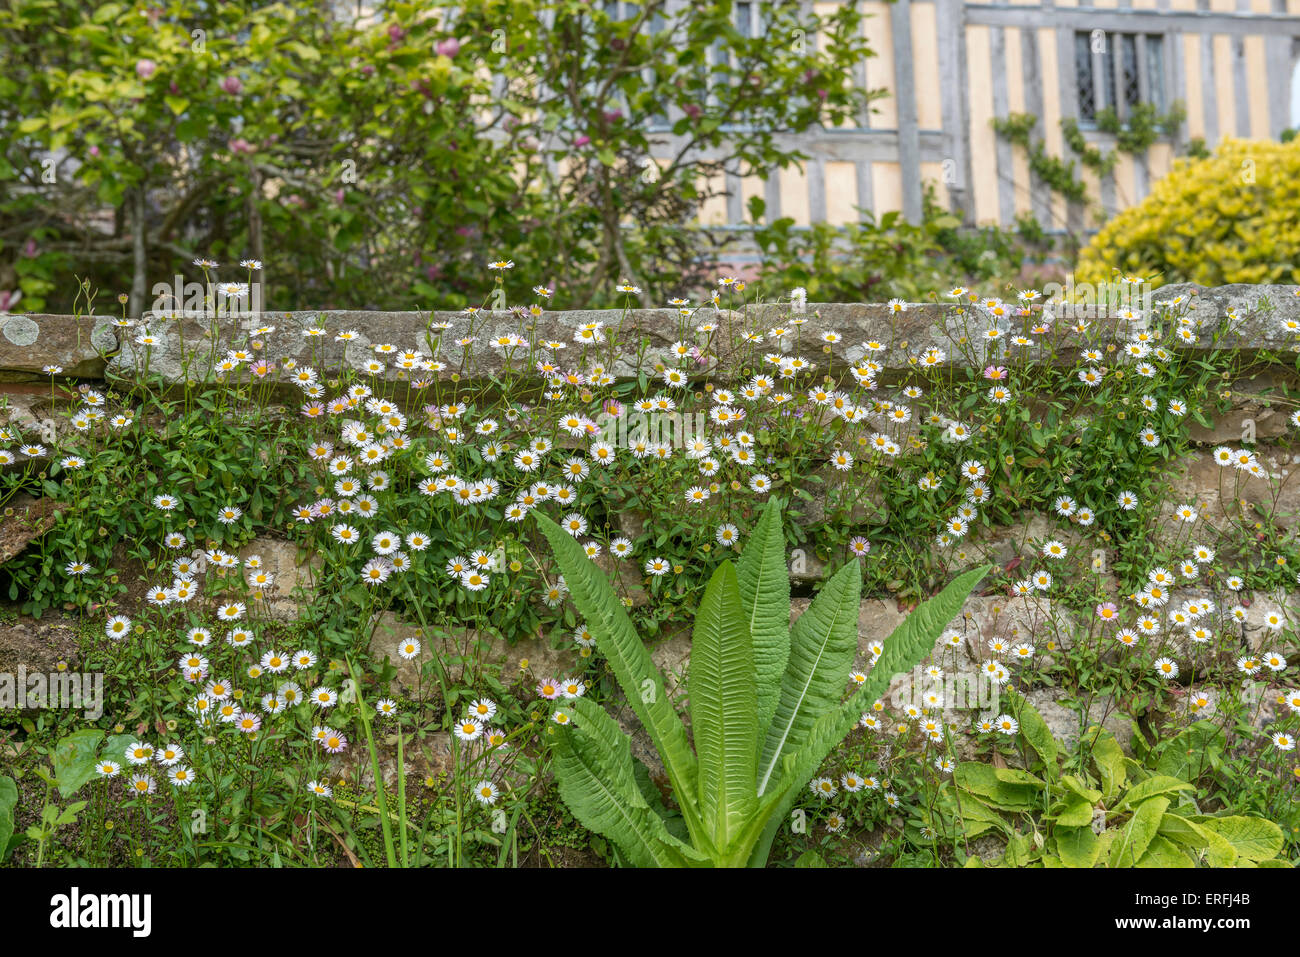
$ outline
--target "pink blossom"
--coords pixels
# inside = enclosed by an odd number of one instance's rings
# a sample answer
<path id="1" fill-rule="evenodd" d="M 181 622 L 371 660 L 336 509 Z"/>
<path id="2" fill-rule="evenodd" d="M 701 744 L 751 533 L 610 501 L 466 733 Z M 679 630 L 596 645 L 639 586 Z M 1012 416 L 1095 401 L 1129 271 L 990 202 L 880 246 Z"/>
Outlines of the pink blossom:
<path id="1" fill-rule="evenodd" d="M 238 95 L 243 89 L 241 81 L 236 77 L 232 75 L 226 77 L 221 81 L 220 86 L 222 90 L 231 95 Z"/>
<path id="2" fill-rule="evenodd" d="M 438 42 L 434 51 L 439 55 L 454 58 L 460 52 L 460 41 L 455 38 L 449 38 Z"/>
<path id="3" fill-rule="evenodd" d="M 153 74 L 157 67 L 156 63 L 150 59 L 142 59 L 137 62 L 135 69 L 138 77 L 142 80 L 148 80 Z"/>

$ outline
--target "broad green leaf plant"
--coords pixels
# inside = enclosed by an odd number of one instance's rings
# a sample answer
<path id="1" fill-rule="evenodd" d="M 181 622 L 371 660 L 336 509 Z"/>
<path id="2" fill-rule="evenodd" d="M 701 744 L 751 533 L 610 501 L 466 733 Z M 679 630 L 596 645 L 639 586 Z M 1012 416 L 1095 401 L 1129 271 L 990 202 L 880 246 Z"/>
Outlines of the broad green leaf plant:
<path id="1" fill-rule="evenodd" d="M 1087 729 L 1088 758 L 1070 774 L 1059 764 L 1057 743 L 1038 711 L 1017 693 L 1008 690 L 1004 695 L 1019 722 L 1019 734 L 1036 759 L 1031 770 L 993 766 L 973 761 L 956 765 L 952 788 L 940 794 L 931 823 L 948 834 L 968 841 L 986 833 L 1006 839 L 1004 854 L 992 862 L 970 854 L 965 866 L 1062 867 L 1070 868 L 1115 867 L 1191 868 L 1196 867 L 1286 867 L 1283 829 L 1261 816 L 1228 812 L 1202 813 L 1194 784 L 1166 771 L 1171 768 L 1181 772 L 1185 767 L 1165 760 L 1153 770 L 1126 756 L 1112 732 L 1096 726 Z M 1212 747 L 1214 726 L 1204 722 L 1183 731 L 1182 741 Z"/>
<path id="2" fill-rule="evenodd" d="M 537 524 L 549 542 L 576 605 L 663 762 L 682 820 L 667 817 L 645 771 L 637 772 L 628 737 L 602 708 L 584 697 L 572 702 L 572 720 L 559 732 L 554 765 L 560 794 L 581 824 L 612 841 L 634 866 L 764 866 L 777 832 L 801 792 L 833 747 L 847 735 L 866 708 L 886 691 L 892 676 L 908 671 L 925 656 L 989 568 L 966 572 L 914 611 L 892 635 L 864 684 L 847 700 L 841 700 L 857 653 L 861 568 L 855 561 L 832 576 L 793 627 L 789 627 L 789 583 L 780 505 L 774 498 L 766 507 L 737 564 L 726 561 L 714 573 L 701 600 L 694 625 L 687 685 L 691 735 L 673 708 L 662 677 L 614 591 L 574 538 L 540 514 Z"/>

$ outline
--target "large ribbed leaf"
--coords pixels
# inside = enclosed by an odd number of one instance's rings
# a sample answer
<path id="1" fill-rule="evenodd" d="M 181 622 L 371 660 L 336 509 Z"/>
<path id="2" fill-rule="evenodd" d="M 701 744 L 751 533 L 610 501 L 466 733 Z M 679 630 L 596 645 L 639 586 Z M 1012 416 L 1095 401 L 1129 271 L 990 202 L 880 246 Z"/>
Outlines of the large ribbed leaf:
<path id="1" fill-rule="evenodd" d="M 871 704 L 885 693 L 896 676 L 906 674 L 929 654 L 943 631 L 960 613 L 967 598 L 992 567 L 985 566 L 960 575 L 937 595 L 923 603 L 904 620 L 885 642 L 883 652 L 860 689 L 844 703 L 821 715 L 799 752 L 786 755 L 780 769 L 780 779 L 771 786 L 783 796 L 771 809 L 763 834 L 750 860 L 751 866 L 763 866 L 776 833 L 798 796 L 800 790 L 811 778 L 834 746 L 841 742 Z"/>
<path id="2" fill-rule="evenodd" d="M 676 714 L 664 686 L 664 680 L 613 589 L 584 552 L 578 542 L 545 516 L 535 512 L 537 525 L 549 542 L 577 608 L 597 641 L 634 712 L 650 736 L 662 760 L 692 838 L 703 837 L 698 808 L 696 759 L 683 724 Z"/>
<path id="3" fill-rule="evenodd" d="M 756 672 L 758 727 L 764 735 L 777 705 L 781 679 L 789 660 L 789 571 L 786 563 L 785 542 L 779 502 L 774 498 L 769 501 L 743 550 L 737 566 L 737 576 L 741 601 L 751 636 Z"/>
<path id="4" fill-rule="evenodd" d="M 574 721 L 560 732 L 554 753 L 554 767 L 561 796 L 580 824 L 616 843 L 632 864 L 639 867 L 680 867 L 707 862 L 706 858 L 670 834 L 661 818 L 645 799 L 636 783 L 629 738 L 601 708 L 587 699 L 573 701 Z"/>
<path id="5" fill-rule="evenodd" d="M 884 643 L 882 654 L 873 667 L 858 697 L 869 705 L 886 692 L 894 677 L 908 673 L 932 651 L 941 634 L 958 615 L 970 594 L 994 566 L 987 565 L 964 573 L 951 581 L 943 590 L 914 609 Z"/>
<path id="6" fill-rule="evenodd" d="M 728 847 L 757 806 L 755 783 L 758 735 L 754 656 L 742 609 L 735 568 L 726 560 L 713 574 L 696 613 L 690 653 L 688 689 L 691 724 L 698 761 L 699 801 L 704 827 L 715 849 L 722 851 Z"/>
<path id="7" fill-rule="evenodd" d="M 757 790 L 761 796 L 777 776 L 782 758 L 801 749 L 818 718 L 841 700 L 857 650 L 857 628 L 861 582 L 861 566 L 855 561 L 841 569 L 823 588 L 791 630 L 789 660 L 782 680 L 776 709 L 766 735 L 758 767 Z"/>

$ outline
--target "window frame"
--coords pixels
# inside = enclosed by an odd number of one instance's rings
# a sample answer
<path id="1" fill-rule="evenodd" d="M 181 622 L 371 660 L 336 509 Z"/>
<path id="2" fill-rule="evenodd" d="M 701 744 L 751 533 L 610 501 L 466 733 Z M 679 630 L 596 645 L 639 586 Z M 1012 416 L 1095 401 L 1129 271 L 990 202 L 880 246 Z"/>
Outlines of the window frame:
<path id="1" fill-rule="evenodd" d="M 1166 51 L 1170 49 L 1169 34 L 1165 32 L 1104 31 L 1105 45 L 1102 51 L 1093 47 L 1093 31 L 1075 31 L 1075 88 L 1078 99 L 1078 122 L 1082 128 L 1095 128 L 1097 114 L 1107 108 L 1113 109 L 1123 125 L 1127 123 L 1132 109 L 1139 104 L 1149 104 L 1159 111 L 1166 109 L 1168 80 Z M 1126 94 L 1128 85 L 1125 81 L 1125 48 L 1131 42 L 1133 51 L 1133 70 L 1136 74 L 1138 92 L 1136 102 L 1130 103 Z M 1091 95 L 1086 99 L 1090 107 L 1085 107 L 1084 92 L 1081 85 L 1085 78 L 1081 66 L 1081 43 L 1087 50 Z"/>

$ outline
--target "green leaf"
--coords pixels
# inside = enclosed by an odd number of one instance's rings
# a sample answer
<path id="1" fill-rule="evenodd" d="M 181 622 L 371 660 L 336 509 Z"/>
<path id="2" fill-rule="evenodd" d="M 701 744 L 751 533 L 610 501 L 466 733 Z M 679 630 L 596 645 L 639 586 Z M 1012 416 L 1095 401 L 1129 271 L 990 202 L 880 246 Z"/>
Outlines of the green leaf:
<path id="1" fill-rule="evenodd" d="M 1037 789 L 1042 787 L 1045 783 L 1041 778 L 1026 771 L 1012 768 L 993 768 L 995 778 L 1000 782 L 1019 785 L 1029 785 Z"/>
<path id="2" fill-rule="evenodd" d="M 1208 866 L 1220 868 L 1235 866 L 1240 858 L 1240 854 L 1230 841 L 1217 832 L 1207 828 L 1203 830 L 1208 840 L 1205 861 Z M 1167 820 L 1173 815 L 1166 815 Z"/>
<path id="3" fill-rule="evenodd" d="M 684 841 L 689 841 L 689 836 L 683 819 L 680 813 L 674 809 L 669 809 L 651 775 L 649 770 L 641 760 L 634 759 L 633 768 L 634 776 L 638 789 L 649 805 L 664 822 L 669 832 L 675 837 Z"/>
<path id="4" fill-rule="evenodd" d="M 1111 867 L 1132 867 L 1139 861 L 1157 834 L 1161 820 L 1169 805 L 1169 799 L 1162 797 L 1152 797 L 1138 806 L 1129 821 L 1119 829 L 1119 834 L 1111 848 L 1109 862 Z"/>
<path id="5" fill-rule="evenodd" d="M 817 852 L 813 850 L 809 850 L 800 855 L 795 862 L 794 867 L 798 869 L 809 868 L 824 868 L 828 866 L 822 856 Z"/>
<path id="6" fill-rule="evenodd" d="M 1213 759 L 1222 754 L 1226 746 L 1226 735 L 1223 729 L 1208 721 L 1198 721 L 1185 729 L 1171 739 L 1162 751 L 1156 765 L 1156 771 L 1160 774 L 1187 780 L 1194 780 L 1200 773 L 1212 766 Z"/>
<path id="7" fill-rule="evenodd" d="M 1230 816 L 1226 817 L 1199 817 L 1195 822 L 1224 838 L 1235 850 L 1240 858 L 1250 861 L 1263 861 L 1277 856 L 1283 848 L 1284 842 L 1283 832 L 1277 824 L 1263 818 L 1251 816 Z"/>
<path id="8" fill-rule="evenodd" d="M 1058 826 L 1067 826 L 1071 827 L 1090 826 L 1094 815 L 1094 805 L 1084 797 L 1076 793 L 1071 793 L 1066 796 L 1064 807 L 1058 812 L 1056 819 Z"/>
<path id="9" fill-rule="evenodd" d="M 1237 855 L 1234 849 L 1221 836 L 1202 827 L 1198 824 L 1171 811 L 1162 818 L 1158 831 L 1160 835 L 1176 843 L 1195 849 L 1209 849 L 1211 844 L 1215 845 L 1214 856 L 1229 856 L 1235 861 Z M 1231 866 L 1220 864 L 1213 864 L 1210 866 Z M 1224 848 L 1231 854 L 1224 854 Z"/>
<path id="10" fill-rule="evenodd" d="M 61 795 L 65 798 L 69 798 L 95 775 L 96 767 L 96 750 L 105 733 L 97 729 L 83 729 L 65 737 L 58 742 L 52 755 L 54 777 Z"/>
<path id="11" fill-rule="evenodd" d="M 1096 835 L 1089 826 L 1067 827 L 1057 825 L 1054 831 L 1057 851 L 1057 855 L 1066 867 L 1075 868 L 1090 868 L 1094 866 L 1098 858 L 1101 846 Z"/>
<path id="12" fill-rule="evenodd" d="M 1116 806 L 1116 810 L 1135 806 L 1156 795 L 1186 790 L 1194 790 L 1194 786 L 1186 782 L 1172 777 L 1157 775 L 1136 784 L 1127 791 L 1120 802 Z"/>
<path id="13" fill-rule="evenodd" d="M 789 622 L 790 604 L 789 572 L 786 564 L 785 543 L 778 500 L 774 498 L 769 501 L 742 552 L 736 570 L 742 607 L 748 621 L 756 670 L 758 727 L 764 734 L 769 726 L 777 704 L 781 680 L 787 666 L 790 650 Z"/>
<path id="14" fill-rule="evenodd" d="M 952 581 L 937 595 L 923 603 L 900 624 L 885 642 L 883 652 L 860 689 L 842 705 L 819 718 L 805 745 L 798 753 L 783 760 L 782 779 L 779 786 L 780 800 L 774 805 L 750 862 L 750 866 L 763 866 L 778 828 L 796 799 L 798 791 L 810 778 L 832 748 L 843 740 L 867 707 L 884 693 L 895 675 L 907 673 L 931 652 L 940 634 L 959 613 L 969 595 L 993 566 L 987 565 L 965 573 Z"/>
<path id="15" fill-rule="evenodd" d="M 1093 741 L 1092 757 L 1102 778 L 1103 796 L 1110 799 L 1117 795 L 1126 778 L 1127 772 L 1122 749 L 1111 733 L 1093 726 L 1086 734 L 1086 739 Z"/>
<path id="16" fill-rule="evenodd" d="M 984 763 L 971 761 L 958 764 L 954 771 L 954 782 L 958 787 L 991 806 L 1004 810 L 1015 811 L 1029 810 L 1039 804 L 1038 788 L 1030 784 L 1004 782 L 998 778 L 997 769 Z"/>
<path id="17" fill-rule="evenodd" d="M 168 95 L 164 97 L 164 102 L 174 115 L 179 116 L 185 112 L 189 105 L 189 100 L 182 97 Z"/>
<path id="18" fill-rule="evenodd" d="M 301 58 L 308 61 L 317 61 L 321 59 L 321 54 L 315 47 L 309 44 L 296 41 L 291 41 L 285 45 Z"/>
<path id="19" fill-rule="evenodd" d="M 1008 689 L 1003 693 L 1012 703 L 1012 713 L 1018 716 L 1020 733 L 1037 754 L 1044 764 L 1046 773 L 1049 778 L 1056 778 L 1057 742 L 1038 711 L 1014 690 Z"/>
<path id="20" fill-rule="evenodd" d="M 698 760 L 699 802 L 705 830 L 718 850 L 727 849 L 757 806 L 755 783 L 758 734 L 754 655 L 744 617 L 735 568 L 725 560 L 713 574 L 696 614 L 689 666 L 688 692 L 691 723 Z"/>
<path id="21" fill-rule="evenodd" d="M 1086 786 L 1076 775 L 1068 774 L 1062 776 L 1061 782 L 1074 793 L 1084 798 L 1092 805 L 1096 805 L 1102 798 L 1102 792 Z"/>
<path id="22" fill-rule="evenodd" d="M 573 600 L 603 652 L 631 707 L 651 738 L 663 762 L 692 838 L 703 838 L 697 798 L 697 763 L 684 727 L 674 710 L 660 674 L 613 589 L 588 558 L 577 541 L 540 513 L 534 513 L 538 527 L 547 539 L 565 578 Z"/>
<path id="23" fill-rule="evenodd" d="M 1150 751 L 1151 747 L 1144 735 L 1138 722 L 1134 720 L 1130 719 L 1128 723 L 1132 734 L 1131 743 L 1131 747 L 1136 758 L 1141 761 L 1145 761 Z"/>
<path id="24" fill-rule="evenodd" d="M 783 757 L 798 753 L 806 742 L 816 722 L 839 703 L 844 693 L 857 649 L 857 629 L 861 584 L 861 567 L 855 562 L 844 567 L 828 582 L 795 624 L 790 637 L 790 658 L 781 682 L 780 695 L 764 744 L 758 770 L 758 794 L 763 794 L 776 777 Z"/>
<path id="25" fill-rule="evenodd" d="M 14 831 L 14 825 L 19 794 L 15 781 L 7 776 L 0 776 L 0 863 L 5 859 L 10 839 Z"/>
<path id="26" fill-rule="evenodd" d="M 573 701 L 574 721 L 560 732 L 554 752 L 554 767 L 561 796 L 580 824 L 618 844 L 631 863 L 639 867 L 680 867 L 706 860 L 692 848 L 673 837 L 640 792 L 635 781 L 629 738 L 603 710 L 588 699 L 580 698 Z"/>
<path id="27" fill-rule="evenodd" d="M 1005 863 L 1013 867 L 1026 867 L 1034 855 L 1032 840 L 1030 835 L 1017 833 L 1012 835 L 1008 841 L 1004 854 Z"/>
<path id="28" fill-rule="evenodd" d="M 1137 861 L 1136 866 L 1143 868 L 1188 868 L 1195 867 L 1195 862 L 1188 852 L 1182 850 L 1168 839 L 1157 834 L 1152 839 L 1142 857 Z"/>
<path id="29" fill-rule="evenodd" d="M 53 823 L 57 826 L 63 826 L 74 822 L 79 812 L 87 805 L 88 801 L 79 801 L 70 805 L 60 813 Z"/>
<path id="30" fill-rule="evenodd" d="M 1007 831 L 1007 823 L 998 813 L 971 795 L 958 791 L 956 795 L 954 819 L 961 837 L 966 840 L 972 839 L 994 828 Z M 944 794 L 953 793 L 949 791 Z"/>

